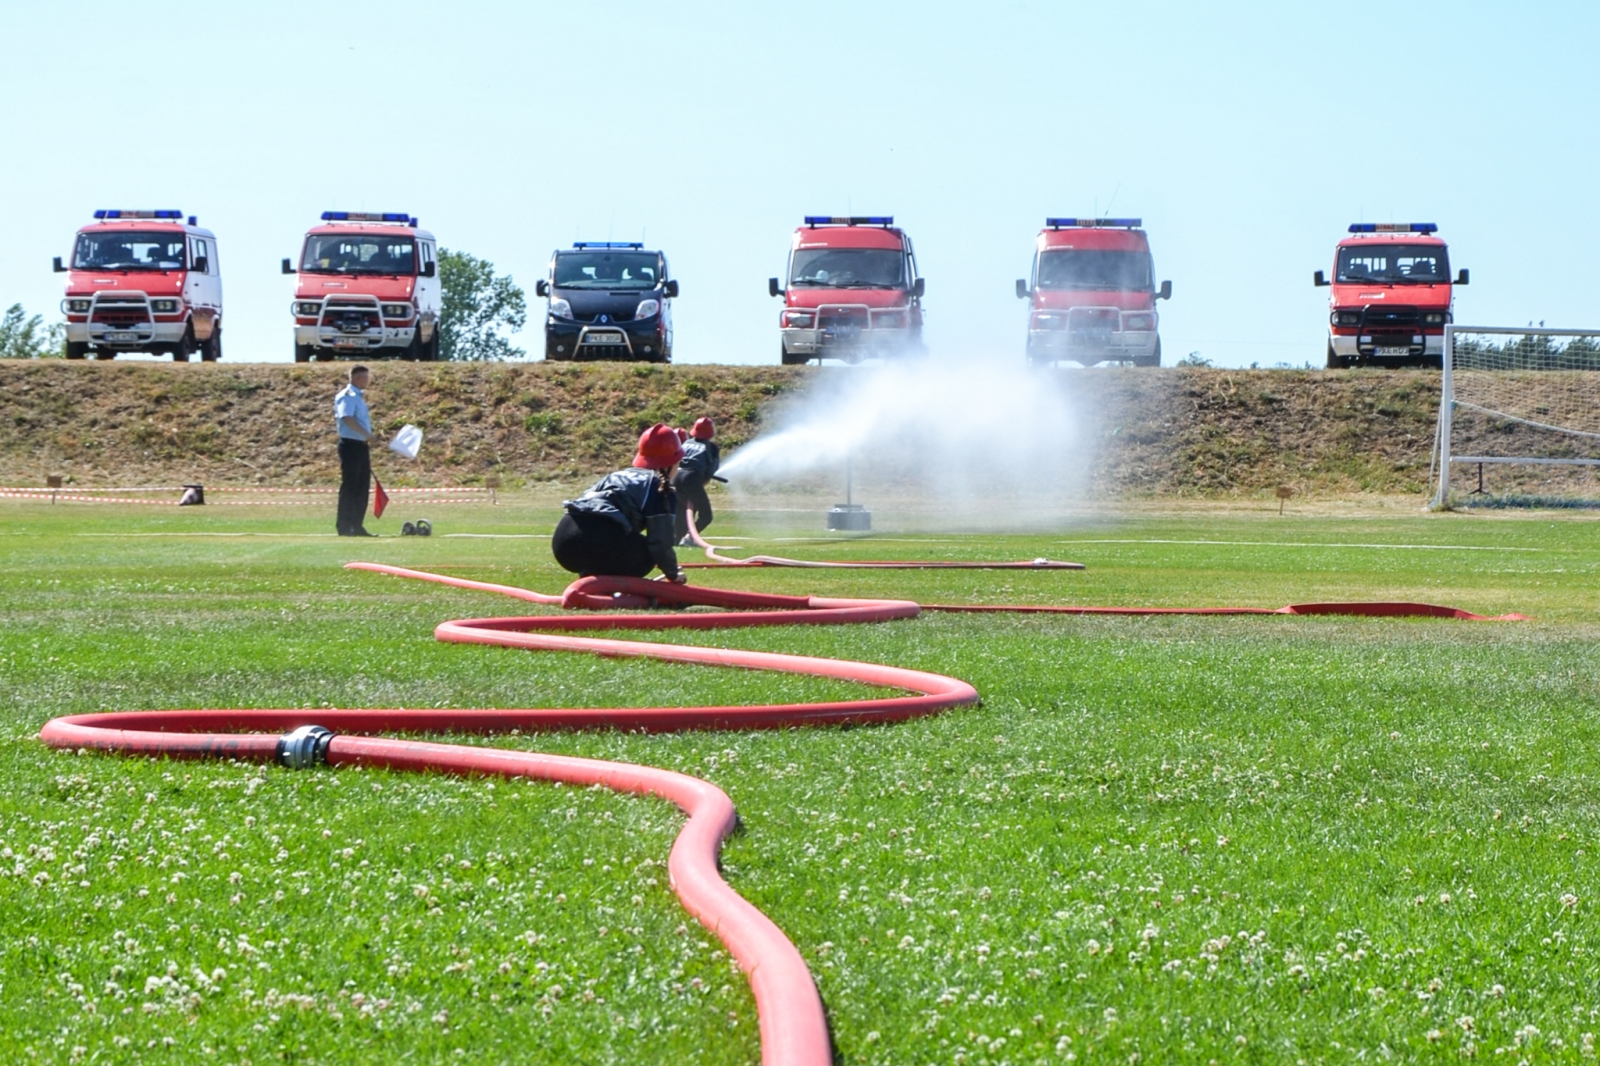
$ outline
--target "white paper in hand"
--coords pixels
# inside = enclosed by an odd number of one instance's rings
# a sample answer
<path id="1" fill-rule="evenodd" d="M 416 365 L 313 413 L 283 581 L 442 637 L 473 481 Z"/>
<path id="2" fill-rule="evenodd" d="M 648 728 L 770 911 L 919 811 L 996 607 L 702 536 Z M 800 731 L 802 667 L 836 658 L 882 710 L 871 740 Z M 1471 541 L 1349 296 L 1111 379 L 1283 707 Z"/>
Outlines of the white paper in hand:
<path id="1" fill-rule="evenodd" d="M 398 432 L 395 437 L 388 445 L 390 449 L 404 458 L 416 460 L 422 443 L 423 433 L 416 425 L 406 424 Z"/>

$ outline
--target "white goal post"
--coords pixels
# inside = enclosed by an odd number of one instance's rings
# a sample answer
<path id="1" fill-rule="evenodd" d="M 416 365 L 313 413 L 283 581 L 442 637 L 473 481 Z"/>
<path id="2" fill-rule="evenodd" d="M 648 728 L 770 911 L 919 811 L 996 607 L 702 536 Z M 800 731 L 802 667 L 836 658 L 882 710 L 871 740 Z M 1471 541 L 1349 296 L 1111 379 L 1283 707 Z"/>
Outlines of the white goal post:
<path id="1" fill-rule="evenodd" d="M 1450 505 L 1452 466 L 1477 465 L 1480 491 L 1486 466 L 1504 474 L 1521 467 L 1506 480 L 1531 499 L 1575 494 L 1596 495 L 1600 485 L 1600 397 L 1600 330 L 1567 330 L 1538 327 L 1482 327 L 1447 325 L 1444 332 L 1441 395 L 1437 432 L 1437 481 L 1432 506 L 1441 509 Z"/>

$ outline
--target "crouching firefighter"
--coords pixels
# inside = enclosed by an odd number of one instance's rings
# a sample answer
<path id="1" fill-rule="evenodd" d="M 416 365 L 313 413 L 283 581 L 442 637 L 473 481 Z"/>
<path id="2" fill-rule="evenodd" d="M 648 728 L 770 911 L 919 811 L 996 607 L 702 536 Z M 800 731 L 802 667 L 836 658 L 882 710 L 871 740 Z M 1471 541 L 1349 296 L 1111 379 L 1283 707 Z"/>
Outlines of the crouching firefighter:
<path id="1" fill-rule="evenodd" d="M 669 482 L 684 451 L 673 429 L 660 423 L 643 432 L 631 467 L 607 475 L 577 499 L 563 502 L 566 512 L 553 532 L 552 548 L 555 559 L 564 569 L 582 576 L 609 576 L 644 577 L 658 567 L 668 580 L 681 583 L 685 580 L 676 560 L 673 531 L 677 500 Z"/>

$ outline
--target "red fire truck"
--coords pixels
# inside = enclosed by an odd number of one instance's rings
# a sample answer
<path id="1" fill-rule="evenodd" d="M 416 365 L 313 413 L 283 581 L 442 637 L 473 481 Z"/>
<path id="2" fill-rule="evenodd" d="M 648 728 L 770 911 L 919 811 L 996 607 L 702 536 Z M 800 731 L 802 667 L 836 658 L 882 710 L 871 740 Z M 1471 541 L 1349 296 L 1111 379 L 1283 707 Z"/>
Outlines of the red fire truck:
<path id="1" fill-rule="evenodd" d="M 407 213 L 324 211 L 322 223 L 306 234 L 298 270 L 289 258 L 282 261 L 283 274 L 298 274 L 291 310 L 295 321 L 295 359 L 298 363 L 347 356 L 366 358 L 396 356 L 403 359 L 432 361 L 438 357 L 441 292 L 437 271 L 437 244 L 432 234 L 418 228 L 418 220 Z"/>
<path id="2" fill-rule="evenodd" d="M 769 296 L 782 296 L 786 305 L 780 315 L 782 364 L 803 364 L 812 359 L 835 358 L 852 363 L 868 357 L 921 352 L 925 280 L 918 276 L 911 239 L 894 225 L 892 216 L 807 216 L 793 235 L 786 286 L 777 278 L 769 278 Z"/>
<path id="3" fill-rule="evenodd" d="M 1339 242 L 1331 283 L 1320 270 L 1314 273 L 1315 286 L 1331 286 L 1327 367 L 1333 369 L 1362 365 L 1442 367 L 1444 326 L 1453 320 L 1453 285 L 1468 285 L 1470 272 L 1463 268 L 1452 283 L 1446 243 L 1433 235 L 1438 227 L 1432 223 L 1357 223 L 1349 226 L 1350 236 Z"/>
<path id="4" fill-rule="evenodd" d="M 96 222 L 79 229 L 70 267 L 55 257 L 53 270 L 68 274 L 62 309 L 66 317 L 66 357 L 111 359 L 120 353 L 171 354 L 175 361 L 187 362 L 197 351 L 206 362 L 221 359 L 222 291 L 215 236 L 176 210 L 96 210 Z"/>
<path id="5" fill-rule="evenodd" d="M 1155 300 L 1171 298 L 1171 281 L 1154 284 L 1153 261 L 1141 218 L 1048 218 L 1037 239 L 1031 281 L 1016 281 L 1016 296 L 1030 301 L 1027 359 L 1030 365 L 1069 361 L 1090 367 L 1108 361 L 1144 366 L 1160 366 L 1161 349 Z"/>

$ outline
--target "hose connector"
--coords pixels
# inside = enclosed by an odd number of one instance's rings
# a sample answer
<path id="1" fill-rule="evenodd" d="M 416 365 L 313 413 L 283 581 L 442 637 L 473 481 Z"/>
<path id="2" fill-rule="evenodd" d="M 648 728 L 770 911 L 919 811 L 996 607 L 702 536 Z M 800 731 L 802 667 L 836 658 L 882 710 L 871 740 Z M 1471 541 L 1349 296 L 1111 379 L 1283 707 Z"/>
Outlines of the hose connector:
<path id="1" fill-rule="evenodd" d="M 335 735 L 333 731 L 319 725 L 304 725 L 279 738 L 276 751 L 278 761 L 288 769 L 307 769 L 326 763 L 328 746 Z"/>

